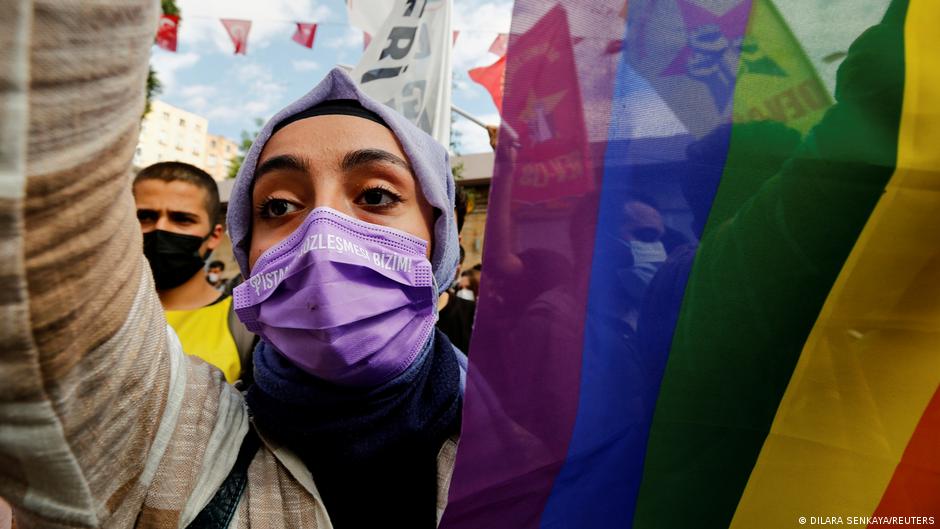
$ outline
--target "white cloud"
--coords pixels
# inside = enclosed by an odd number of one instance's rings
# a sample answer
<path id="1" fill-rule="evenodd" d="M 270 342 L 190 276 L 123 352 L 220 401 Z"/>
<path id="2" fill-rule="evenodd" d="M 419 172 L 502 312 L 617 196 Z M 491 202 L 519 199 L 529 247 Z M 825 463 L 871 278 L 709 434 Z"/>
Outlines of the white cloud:
<path id="1" fill-rule="evenodd" d="M 290 38 L 295 28 L 294 22 L 319 22 L 334 18 L 332 11 L 327 7 L 308 0 L 267 0 L 263 2 L 233 2 L 229 0 L 177 0 L 182 16 L 178 38 L 188 46 L 198 46 L 207 42 L 213 43 L 219 52 L 230 53 L 234 52 L 232 42 L 220 21 L 221 18 L 252 20 L 248 41 L 248 54 L 253 47 L 267 47 L 273 39 Z"/>
<path id="2" fill-rule="evenodd" d="M 499 33 L 509 33 L 512 15 L 512 1 L 492 1 L 480 4 L 466 1 L 455 2 L 453 16 L 453 29 L 461 31 L 453 50 L 452 61 L 455 72 L 464 72 L 476 66 L 491 64 L 498 58 L 487 50 Z"/>
<path id="3" fill-rule="evenodd" d="M 218 92 L 215 86 L 200 84 L 183 86 L 179 90 L 179 95 L 184 101 L 182 107 L 188 110 L 197 113 L 204 113 L 210 106 Z"/>
<path id="4" fill-rule="evenodd" d="M 212 123 L 217 121 L 222 122 L 234 122 L 244 117 L 244 112 L 242 106 L 231 106 L 223 104 L 215 104 L 206 112 L 205 117 Z"/>
<path id="5" fill-rule="evenodd" d="M 283 103 L 282 99 L 288 90 L 285 83 L 276 79 L 268 66 L 253 62 L 246 62 L 231 70 L 226 79 L 228 84 L 238 86 L 237 90 L 226 91 L 221 97 L 212 98 L 211 104 L 204 107 L 205 116 L 213 123 L 230 124 L 258 117 L 266 119 Z M 193 98 L 209 98 L 207 90 L 193 87 Z"/>
<path id="6" fill-rule="evenodd" d="M 457 117 L 453 125 L 454 130 L 460 133 L 460 137 L 458 147 L 458 151 L 462 154 L 468 154 L 485 152 L 489 152 L 492 150 L 489 143 L 489 137 L 487 131 L 478 125 L 462 117 Z M 494 113 L 476 117 L 485 123 L 497 125 L 501 122 L 498 114 Z"/>
<path id="7" fill-rule="evenodd" d="M 464 99 L 478 99 L 482 94 L 486 93 L 479 85 L 471 80 L 465 79 L 459 76 L 459 72 L 455 72 L 454 79 L 454 91 L 460 92 Z"/>
<path id="8" fill-rule="evenodd" d="M 175 86 L 176 78 L 176 72 L 193 66 L 200 60 L 200 56 L 194 52 L 180 53 L 165 52 L 161 50 L 155 49 L 151 58 L 151 64 L 156 72 L 162 86 L 162 93 L 165 97 L 172 92 Z"/>
<path id="9" fill-rule="evenodd" d="M 298 72 L 303 72 L 319 70 L 320 66 L 316 61 L 310 60 L 293 60 L 291 63 L 294 70 Z"/>
<path id="10" fill-rule="evenodd" d="M 188 85 L 180 89 L 180 94 L 184 97 L 206 97 L 214 95 L 218 92 L 215 86 L 200 84 L 195 85 Z"/>
<path id="11" fill-rule="evenodd" d="M 324 44 L 327 48 L 334 49 L 349 48 L 358 50 L 362 50 L 364 42 L 364 33 L 360 30 L 351 26 L 347 26 L 342 35 L 328 39 Z"/>
<path id="12" fill-rule="evenodd" d="M 235 74 L 239 81 L 243 83 L 248 83 L 256 80 L 260 78 L 271 78 L 270 70 L 258 63 L 252 62 L 246 62 L 248 63 L 239 64 L 235 69 Z"/>

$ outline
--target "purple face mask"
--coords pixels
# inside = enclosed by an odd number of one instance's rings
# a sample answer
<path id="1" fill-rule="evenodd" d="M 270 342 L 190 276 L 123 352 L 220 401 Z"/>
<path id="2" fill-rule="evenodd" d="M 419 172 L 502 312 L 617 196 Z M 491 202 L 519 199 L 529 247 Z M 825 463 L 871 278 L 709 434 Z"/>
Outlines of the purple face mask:
<path id="1" fill-rule="evenodd" d="M 401 373 L 413 362 L 429 339 L 436 320 L 436 293 L 431 264 L 426 257 L 427 242 L 401 231 L 360 221 L 327 208 L 317 208 L 310 213 L 299 228 L 286 239 L 264 253 L 255 264 L 247 281 L 234 289 L 234 304 L 237 315 L 247 328 L 260 336 L 300 368 L 324 380 L 351 386 L 373 386 L 381 384 Z"/>

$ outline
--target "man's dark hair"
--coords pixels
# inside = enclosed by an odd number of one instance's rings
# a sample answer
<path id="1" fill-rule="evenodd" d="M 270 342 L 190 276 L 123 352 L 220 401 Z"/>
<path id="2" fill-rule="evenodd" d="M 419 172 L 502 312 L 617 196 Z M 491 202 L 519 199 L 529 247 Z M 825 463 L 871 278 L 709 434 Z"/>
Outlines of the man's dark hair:
<path id="1" fill-rule="evenodd" d="M 462 265 L 465 259 L 465 255 L 466 255 L 464 247 L 461 245 L 459 245 L 459 263 Z"/>
<path id="2" fill-rule="evenodd" d="M 455 202 L 456 218 L 458 233 L 460 233 L 464 224 L 465 217 L 466 217 L 468 202 L 468 198 L 465 190 L 461 186 L 457 186 L 455 192 Z"/>
<path id="3" fill-rule="evenodd" d="M 211 228 L 221 222 L 221 205 L 217 183 L 207 172 L 195 166 L 181 162 L 161 162 L 149 166 L 141 170 L 134 179 L 134 185 L 145 180 L 160 180 L 166 182 L 180 181 L 188 183 L 204 190 L 206 195 L 205 206 Z"/>
<path id="4" fill-rule="evenodd" d="M 472 271 L 473 270 L 480 272 L 482 271 L 482 263 L 478 263 L 472 267 Z"/>
<path id="5" fill-rule="evenodd" d="M 225 265 L 224 262 L 217 260 L 213 260 L 215 261 L 210 262 L 208 266 L 209 269 L 214 268 L 219 268 L 223 270 L 225 269 Z"/>

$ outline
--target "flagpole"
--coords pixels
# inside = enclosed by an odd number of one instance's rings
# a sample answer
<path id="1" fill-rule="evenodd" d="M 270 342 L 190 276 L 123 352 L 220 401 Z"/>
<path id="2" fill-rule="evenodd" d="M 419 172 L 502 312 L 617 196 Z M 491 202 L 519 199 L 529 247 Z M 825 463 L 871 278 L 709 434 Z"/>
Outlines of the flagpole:
<path id="1" fill-rule="evenodd" d="M 456 106 L 451 104 L 451 108 L 453 112 L 463 117 L 489 131 L 489 126 L 482 121 Z M 514 144 L 517 143 L 519 137 L 515 130 L 510 125 L 504 121 L 501 121 L 501 123 L 493 126 L 497 126 L 505 130 Z"/>
<path id="2" fill-rule="evenodd" d="M 452 104 L 450 109 L 455 113 L 480 126 L 485 129 L 487 128 L 487 124 L 477 118 L 473 116 L 467 112 Z"/>

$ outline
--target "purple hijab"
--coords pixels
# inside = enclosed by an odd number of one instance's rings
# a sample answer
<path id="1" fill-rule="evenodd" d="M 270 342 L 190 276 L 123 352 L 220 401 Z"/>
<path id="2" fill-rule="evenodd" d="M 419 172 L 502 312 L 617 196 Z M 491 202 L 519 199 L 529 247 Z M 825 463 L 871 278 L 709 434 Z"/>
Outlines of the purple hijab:
<path id="1" fill-rule="evenodd" d="M 227 223 L 235 257 L 245 278 L 249 277 L 248 254 L 250 243 L 252 213 L 251 194 L 258 158 L 277 124 L 326 100 L 345 99 L 358 100 L 365 108 L 378 114 L 390 128 L 399 141 L 414 171 L 417 182 L 427 200 L 438 212 L 433 229 L 433 250 L 431 261 L 439 293 L 443 292 L 452 281 L 459 257 L 456 221 L 451 213 L 455 206 L 455 185 L 451 172 L 446 149 L 400 114 L 362 93 L 349 76 L 339 68 L 335 68 L 312 90 L 280 111 L 265 124 L 246 155 L 237 177 L 228 206 Z"/>

